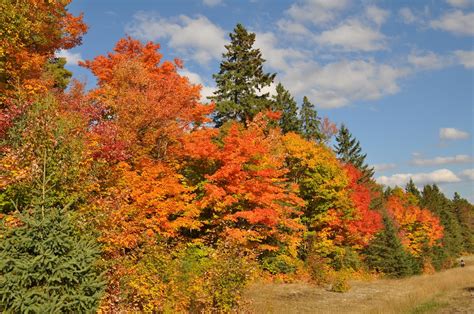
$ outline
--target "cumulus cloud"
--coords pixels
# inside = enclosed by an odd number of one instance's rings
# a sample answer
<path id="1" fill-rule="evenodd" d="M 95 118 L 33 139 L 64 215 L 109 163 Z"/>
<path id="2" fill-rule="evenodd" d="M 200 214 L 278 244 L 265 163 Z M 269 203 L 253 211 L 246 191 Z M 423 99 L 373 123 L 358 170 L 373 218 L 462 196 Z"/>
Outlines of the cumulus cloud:
<path id="1" fill-rule="evenodd" d="M 381 172 L 387 170 L 393 169 L 396 168 L 397 165 L 394 163 L 384 163 L 382 164 L 377 164 L 373 165 L 374 170 L 377 172 Z"/>
<path id="2" fill-rule="evenodd" d="M 366 7 L 365 13 L 368 19 L 372 21 L 377 25 L 379 26 L 383 24 L 387 19 L 389 16 L 389 11 L 385 10 L 373 5 Z"/>
<path id="3" fill-rule="evenodd" d="M 466 8 L 473 5 L 474 4 L 474 0 L 446 0 L 446 2 L 452 6 L 462 8 Z"/>
<path id="4" fill-rule="evenodd" d="M 402 19 L 404 23 L 409 24 L 416 22 L 416 18 L 415 14 L 411 11 L 411 9 L 407 7 L 404 7 L 399 10 L 399 14 Z"/>
<path id="5" fill-rule="evenodd" d="M 222 4 L 223 1 L 221 0 L 203 0 L 203 4 L 210 7 L 216 6 Z"/>
<path id="6" fill-rule="evenodd" d="M 467 35 L 474 36 L 474 12 L 469 13 L 465 13 L 460 10 L 456 10 L 445 13 L 442 17 L 437 20 L 430 21 L 430 26 L 435 29 L 438 29 L 450 32 L 459 35 Z"/>
<path id="7" fill-rule="evenodd" d="M 179 74 L 188 78 L 190 83 L 197 85 L 201 85 L 201 102 L 210 102 L 207 98 L 208 96 L 212 96 L 216 89 L 215 87 L 210 86 L 206 85 L 200 75 L 194 72 L 192 72 L 186 69 L 179 69 Z"/>
<path id="8" fill-rule="evenodd" d="M 198 16 L 193 18 L 183 15 L 172 18 L 161 18 L 153 13 L 140 12 L 135 14 L 133 22 L 125 29 L 133 36 L 141 39 L 154 41 L 158 40 L 167 39 L 170 47 L 201 64 L 206 64 L 212 60 L 220 59 L 221 55 L 224 50 L 224 45 L 227 44 L 226 34 L 224 30 L 210 21 L 205 16 Z"/>
<path id="9" fill-rule="evenodd" d="M 56 57 L 65 58 L 67 63 L 67 65 L 78 65 L 79 61 L 83 61 L 82 57 L 80 53 L 73 53 L 67 50 L 60 50 L 55 53 Z"/>
<path id="10" fill-rule="evenodd" d="M 317 25 L 320 24 L 324 24 L 334 20 L 342 10 L 344 10 L 349 4 L 349 0 L 304 0 L 296 3 L 291 6 L 286 12 L 287 14 L 295 20 L 305 22 L 310 22 Z"/>
<path id="11" fill-rule="evenodd" d="M 279 30 L 285 33 L 290 35 L 303 36 L 312 36 L 310 31 L 302 24 L 298 22 L 290 20 L 284 19 L 280 19 L 277 23 Z"/>
<path id="12" fill-rule="evenodd" d="M 320 65 L 312 61 L 302 61 L 294 62 L 288 72 L 284 73 L 281 78 L 283 83 L 296 95 L 307 95 L 318 107 L 325 108 L 335 108 L 348 105 L 351 101 L 362 100 L 373 100 L 378 99 L 386 95 L 393 94 L 399 91 L 397 80 L 408 74 L 405 69 L 384 64 L 380 64 L 373 61 L 357 60 L 342 60 L 342 61 Z"/>
<path id="13" fill-rule="evenodd" d="M 468 132 L 462 131 L 455 128 L 441 128 L 439 132 L 439 136 L 441 140 L 455 140 L 466 139 L 470 136 Z"/>
<path id="14" fill-rule="evenodd" d="M 459 182 L 462 180 L 450 170 L 446 169 L 440 169 L 432 172 L 426 173 L 401 173 L 395 174 L 391 176 L 382 176 L 377 178 L 376 181 L 381 184 L 389 186 L 404 186 L 411 178 L 415 184 L 420 185 L 434 183 L 448 183 Z"/>
<path id="15" fill-rule="evenodd" d="M 461 176 L 467 179 L 468 180 L 474 181 L 474 169 L 466 169 L 462 171 L 458 174 Z"/>
<path id="16" fill-rule="evenodd" d="M 353 19 L 345 22 L 333 29 L 324 31 L 318 36 L 316 36 L 316 42 L 320 44 L 335 47 L 347 51 L 366 51 L 364 52 L 386 49 L 386 38 L 383 34 L 358 20 Z"/>
<path id="17" fill-rule="evenodd" d="M 270 32 L 264 33 L 256 33 L 255 47 L 260 49 L 263 57 L 266 61 L 265 65 L 277 70 L 285 71 L 289 69 L 290 66 L 289 63 L 292 60 L 296 60 L 304 58 L 308 56 L 302 51 L 291 48 L 281 48 L 277 46 L 280 41 L 278 39 L 274 34 Z"/>
<path id="18" fill-rule="evenodd" d="M 446 66 L 450 65 L 450 60 L 449 60 L 430 51 L 431 52 L 421 53 L 411 52 L 407 59 L 409 63 L 419 69 L 439 69 Z"/>
<path id="19" fill-rule="evenodd" d="M 474 51 L 470 51 L 456 50 L 454 53 L 458 60 L 460 64 L 461 64 L 466 68 L 474 68 Z"/>
<path id="20" fill-rule="evenodd" d="M 443 157 L 437 157 L 430 159 L 415 158 L 412 162 L 414 165 L 423 166 L 430 166 L 434 165 L 451 164 L 472 163 L 474 162 L 474 158 L 468 155 L 465 155 L 461 154 L 459 155 Z"/>

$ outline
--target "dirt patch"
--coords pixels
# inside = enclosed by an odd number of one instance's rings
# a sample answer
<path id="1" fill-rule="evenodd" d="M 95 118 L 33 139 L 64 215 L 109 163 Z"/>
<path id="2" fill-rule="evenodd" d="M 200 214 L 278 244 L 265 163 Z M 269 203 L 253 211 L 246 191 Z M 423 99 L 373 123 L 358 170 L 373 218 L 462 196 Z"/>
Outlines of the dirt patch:
<path id="1" fill-rule="evenodd" d="M 322 288 L 303 283 L 291 284 L 255 284 L 248 289 L 244 297 L 248 301 L 248 305 L 243 312 L 256 313 L 409 313 L 413 311 L 417 313 L 427 313 L 424 308 L 430 313 L 474 313 L 474 265 L 470 265 L 463 268 L 457 268 L 430 275 L 415 276 L 410 278 L 395 280 L 355 281 L 350 282 L 352 289 L 345 293 L 330 292 Z M 416 311 L 417 307 L 421 311 Z M 427 306 L 423 306 L 426 302 Z"/>

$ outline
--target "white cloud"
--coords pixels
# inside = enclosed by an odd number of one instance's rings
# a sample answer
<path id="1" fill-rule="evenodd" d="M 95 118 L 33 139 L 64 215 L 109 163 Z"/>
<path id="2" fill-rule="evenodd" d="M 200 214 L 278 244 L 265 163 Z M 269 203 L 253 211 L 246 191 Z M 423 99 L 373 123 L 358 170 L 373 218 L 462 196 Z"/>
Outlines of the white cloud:
<path id="1" fill-rule="evenodd" d="M 462 180 L 450 170 L 446 169 L 440 169 L 429 173 L 403 173 L 395 174 L 391 176 L 382 176 L 377 178 L 376 181 L 381 184 L 389 186 L 404 186 L 411 178 L 415 184 L 420 185 L 431 183 L 448 183 L 459 182 Z"/>
<path id="2" fill-rule="evenodd" d="M 125 29 L 133 36 L 141 39 L 154 41 L 162 39 L 168 39 L 168 45 L 179 52 L 201 64 L 206 64 L 212 60 L 220 59 L 221 55 L 224 50 L 224 46 L 227 42 L 225 31 L 213 23 L 203 16 L 199 16 L 192 18 L 184 15 L 174 18 L 161 18 L 152 13 L 140 12 L 134 15 L 134 21 Z"/>
<path id="3" fill-rule="evenodd" d="M 379 26 L 383 24 L 387 19 L 389 15 L 389 11 L 381 9 L 376 6 L 372 5 L 366 8 L 366 14 L 368 19 L 372 21 L 377 25 Z"/>
<path id="4" fill-rule="evenodd" d="M 441 68 L 450 64 L 450 61 L 446 58 L 444 58 L 430 51 L 424 54 L 420 54 L 412 51 L 408 57 L 408 62 L 412 65 L 419 69 L 437 69 Z"/>
<path id="5" fill-rule="evenodd" d="M 446 0 L 446 2 L 452 6 L 456 7 L 465 8 L 466 8 L 474 4 L 474 1 L 472 0 Z"/>
<path id="6" fill-rule="evenodd" d="M 358 20 L 349 20 L 333 29 L 322 32 L 319 36 L 316 37 L 316 42 L 323 45 L 327 45 L 347 51 L 373 51 L 385 49 L 385 43 L 386 39 L 384 35 L 368 26 L 363 24 Z"/>
<path id="7" fill-rule="evenodd" d="M 470 156 L 466 155 L 454 155 L 456 156 L 440 157 L 436 157 L 432 159 L 427 159 L 415 158 L 412 162 L 414 165 L 423 166 L 439 165 L 446 164 L 474 163 L 474 158 Z"/>
<path id="8" fill-rule="evenodd" d="M 222 0 L 203 0 L 203 4 L 210 7 L 216 6 L 222 4 Z"/>
<path id="9" fill-rule="evenodd" d="M 291 20 L 282 19 L 277 22 L 277 24 L 278 28 L 283 32 L 290 35 L 305 36 L 312 36 L 310 31 L 302 24 Z"/>
<path id="10" fill-rule="evenodd" d="M 278 38 L 271 32 L 265 33 L 256 33 L 255 47 L 260 49 L 262 53 L 263 58 L 266 60 L 265 65 L 277 70 L 286 71 L 289 67 L 289 61 L 294 60 L 302 59 L 307 57 L 305 53 L 299 50 L 291 48 L 282 49 L 276 46 L 279 42 Z"/>
<path id="11" fill-rule="evenodd" d="M 373 61 L 357 60 L 343 60 L 341 61 L 327 64 L 323 66 L 311 61 L 300 61 L 292 63 L 290 69 L 281 77 L 283 82 L 294 94 L 299 96 L 306 95 L 319 107 L 324 108 L 334 108 L 348 105 L 351 101 L 362 100 L 375 100 L 389 94 L 393 94 L 399 91 L 397 80 L 407 74 L 405 69 L 384 64 L 380 64 Z"/>
<path id="12" fill-rule="evenodd" d="M 65 58 L 67 63 L 67 65 L 78 65 L 79 61 L 83 61 L 82 57 L 80 53 L 73 53 L 67 50 L 60 50 L 55 53 L 56 57 Z"/>
<path id="13" fill-rule="evenodd" d="M 459 10 L 455 10 L 444 14 L 440 19 L 436 20 L 430 22 L 430 26 L 435 29 L 439 29 L 453 33 L 459 35 L 467 35 L 474 36 L 474 12 L 469 13 L 465 14 Z"/>
<path id="14" fill-rule="evenodd" d="M 411 11 L 411 9 L 407 7 L 404 7 L 399 10 L 399 14 L 401 17 L 404 23 L 409 24 L 416 22 L 416 18 L 415 14 Z"/>
<path id="15" fill-rule="evenodd" d="M 212 96 L 216 88 L 211 86 L 206 85 L 200 75 L 194 72 L 192 72 L 186 69 L 181 69 L 180 71 L 179 69 L 179 74 L 188 78 L 190 83 L 197 85 L 201 85 L 201 102 L 205 102 L 206 103 L 210 101 L 206 98 L 209 96 Z"/>
<path id="16" fill-rule="evenodd" d="M 348 6 L 349 2 L 348 0 L 303 0 L 296 3 L 291 6 L 286 12 L 287 14 L 295 20 L 303 22 L 311 22 L 316 25 L 320 24 L 324 24 L 334 20 L 338 15 L 339 11 L 340 12 Z"/>
<path id="17" fill-rule="evenodd" d="M 464 177 L 468 180 L 474 181 L 474 169 L 466 169 L 464 170 L 459 173 L 460 176 Z"/>
<path id="18" fill-rule="evenodd" d="M 373 169 L 374 168 L 376 172 L 381 172 L 387 170 L 388 170 L 396 168 L 397 165 L 393 163 L 387 163 L 383 164 L 377 164 L 373 165 Z"/>
<path id="19" fill-rule="evenodd" d="M 456 50 L 454 53 L 457 58 L 458 58 L 459 63 L 463 65 L 466 68 L 474 68 L 474 51 L 470 51 Z"/>
<path id="20" fill-rule="evenodd" d="M 441 128 L 439 132 L 439 135 L 440 139 L 445 140 L 454 140 L 465 139 L 469 138 L 469 133 L 464 131 L 459 130 L 454 128 Z"/>

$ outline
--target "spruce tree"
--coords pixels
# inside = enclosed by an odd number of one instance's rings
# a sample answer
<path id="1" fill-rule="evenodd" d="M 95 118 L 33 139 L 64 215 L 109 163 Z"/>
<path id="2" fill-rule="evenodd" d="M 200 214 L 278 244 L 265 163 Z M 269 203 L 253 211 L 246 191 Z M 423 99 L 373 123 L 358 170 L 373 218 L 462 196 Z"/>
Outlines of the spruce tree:
<path id="1" fill-rule="evenodd" d="M 411 177 L 405 188 L 405 191 L 410 194 L 413 195 L 416 199 L 418 203 L 421 197 L 421 193 L 420 192 L 414 183 L 412 179 Z"/>
<path id="2" fill-rule="evenodd" d="M 301 108 L 300 116 L 302 127 L 302 133 L 304 137 L 308 140 L 321 141 L 323 140 L 323 136 L 320 129 L 321 123 L 314 106 L 305 95 L 303 101 Z"/>
<path id="3" fill-rule="evenodd" d="M 36 207 L 18 215 L 19 227 L 3 226 L 0 231 L 0 312 L 25 313 L 92 313 L 97 309 L 105 284 L 97 264 L 100 257 L 100 250 L 96 241 L 91 237 L 79 234 L 65 209 L 43 208 Z"/>
<path id="4" fill-rule="evenodd" d="M 436 184 L 424 186 L 420 203 L 421 206 L 427 208 L 437 216 L 439 217 L 444 230 L 444 235 L 442 239 L 442 248 L 445 254 L 439 255 L 440 258 L 452 259 L 458 256 L 464 249 L 464 242 L 461 228 L 455 214 L 451 203 L 438 188 Z M 441 260 L 437 262 L 441 264 L 445 261 Z"/>
<path id="5" fill-rule="evenodd" d="M 419 268 L 413 256 L 405 250 L 397 234 L 396 228 L 390 218 L 385 214 L 383 218 L 384 228 L 381 232 L 377 234 L 363 253 L 365 256 L 365 261 L 369 268 L 379 271 L 390 277 L 402 277 L 411 275 L 415 273 L 419 272 Z"/>
<path id="6" fill-rule="evenodd" d="M 350 163 L 360 170 L 363 174 L 360 180 L 362 181 L 366 181 L 373 177 L 374 169 L 369 167 L 365 162 L 366 154 L 362 154 L 362 149 L 358 140 L 356 140 L 345 126 L 343 123 L 336 137 L 336 142 L 335 151 L 338 156 L 340 160 L 346 163 Z"/>
<path id="7" fill-rule="evenodd" d="M 298 117 L 298 112 L 297 103 L 291 95 L 288 90 L 285 89 L 281 83 L 279 83 L 276 88 L 276 94 L 274 97 L 275 106 L 274 104 L 275 109 L 281 111 L 282 115 L 279 122 L 279 125 L 283 133 L 293 132 L 297 133 L 301 133 L 301 122 Z"/>
<path id="8" fill-rule="evenodd" d="M 250 120 L 260 111 L 272 108 L 272 102 L 269 98 L 269 93 L 261 93 L 262 88 L 270 86 L 274 79 L 275 74 L 265 73 L 263 69 L 264 60 L 259 49 L 253 48 L 255 40 L 255 34 L 247 31 L 243 25 L 237 24 L 233 33 L 230 33 L 231 43 L 225 46 L 227 51 L 223 54 L 223 60 L 220 64 L 220 72 L 212 76 L 216 81 L 217 89 L 213 96 L 208 97 L 216 102 L 216 109 L 214 119 L 217 128 L 229 120 L 236 120 L 244 123 L 248 120 Z"/>
<path id="9" fill-rule="evenodd" d="M 461 233 L 463 237 L 464 249 L 469 252 L 474 252 L 474 206 L 465 199 L 460 196 L 456 191 L 454 197 L 452 201 L 452 212 L 454 213 L 461 228 Z"/>

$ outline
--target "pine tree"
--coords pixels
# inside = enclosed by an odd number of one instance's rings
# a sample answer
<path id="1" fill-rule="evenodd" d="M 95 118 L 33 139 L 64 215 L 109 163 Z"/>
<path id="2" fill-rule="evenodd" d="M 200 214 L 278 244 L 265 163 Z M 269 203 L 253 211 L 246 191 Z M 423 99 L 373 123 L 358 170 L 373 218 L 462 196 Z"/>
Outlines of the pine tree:
<path id="1" fill-rule="evenodd" d="M 267 93 L 259 94 L 264 87 L 270 86 L 276 74 L 264 73 L 263 68 L 264 59 L 262 58 L 260 50 L 253 47 L 255 40 L 255 34 L 247 31 L 241 24 L 237 24 L 233 33 L 230 33 L 231 43 L 225 46 L 227 51 L 223 55 L 224 60 L 220 64 L 220 69 L 219 73 L 212 75 L 216 81 L 217 90 L 210 99 L 216 101 L 216 112 L 214 118 L 216 126 L 220 126 L 229 120 L 236 120 L 244 123 L 248 120 L 250 120 L 258 113 L 265 109 L 272 107 L 272 102 L 269 98 Z"/>
<path id="2" fill-rule="evenodd" d="M 317 116 L 317 112 L 313 104 L 309 100 L 306 96 L 304 96 L 302 105 L 301 107 L 300 116 L 302 127 L 302 133 L 304 137 L 308 140 L 321 141 L 323 140 L 323 136 L 320 129 L 321 122 L 319 117 Z"/>
<path id="3" fill-rule="evenodd" d="M 96 312 L 105 284 L 97 264 L 100 257 L 100 251 L 96 240 L 86 235 L 81 235 L 75 230 L 74 226 L 65 209 L 58 210 L 53 208 L 43 209 L 37 207 L 23 213 L 18 216 L 20 227 L 3 226 L 0 230 L 0 292 L 0 311 L 20 313 L 77 313 Z"/>
<path id="4" fill-rule="evenodd" d="M 452 259 L 458 256 L 464 250 L 463 237 L 460 226 L 455 214 L 451 203 L 438 188 L 436 184 L 424 186 L 420 203 L 421 206 L 427 208 L 440 218 L 440 222 L 444 229 L 444 236 L 442 240 L 442 247 L 445 252 L 445 254 L 438 256 Z M 434 261 L 442 265 L 445 261 L 444 260 Z"/>
<path id="5" fill-rule="evenodd" d="M 360 181 L 366 181 L 373 177 L 374 169 L 369 167 L 365 162 L 366 154 L 361 153 L 362 149 L 358 140 L 356 140 L 345 126 L 346 125 L 342 124 L 338 134 L 336 138 L 337 143 L 335 147 L 335 151 L 338 156 L 340 160 L 346 163 L 350 163 L 360 170 L 363 174 Z"/>
<path id="6" fill-rule="evenodd" d="M 281 111 L 282 115 L 279 124 L 282 131 L 284 133 L 292 132 L 299 133 L 301 132 L 301 122 L 298 117 L 298 112 L 297 103 L 291 95 L 288 90 L 285 89 L 281 83 L 279 83 L 276 88 L 276 93 L 277 93 L 274 97 L 275 109 Z"/>
<path id="7" fill-rule="evenodd" d="M 411 177 L 405 188 L 405 190 L 406 192 L 411 194 L 412 195 L 416 198 L 417 202 L 418 203 L 421 197 L 421 193 L 420 192 L 414 183 Z"/>
<path id="8" fill-rule="evenodd" d="M 461 228 L 461 232 L 463 237 L 464 248 L 469 252 L 474 252 L 474 206 L 465 199 L 460 196 L 456 191 L 454 197 L 452 201 L 452 212 L 454 213 Z"/>
<path id="9" fill-rule="evenodd" d="M 386 215 L 384 215 L 383 220 L 384 226 L 384 230 L 379 233 L 376 236 L 365 250 L 364 252 L 366 264 L 372 269 L 382 272 L 390 277 L 402 277 L 411 275 L 420 271 L 415 259 L 405 250 L 397 234 L 396 228 L 390 218 Z"/>

